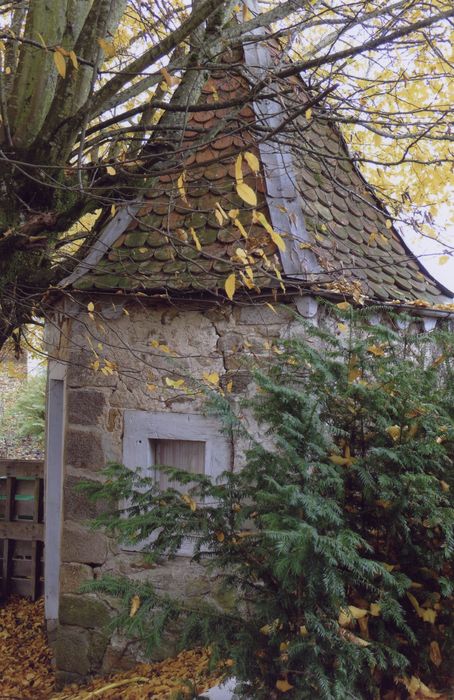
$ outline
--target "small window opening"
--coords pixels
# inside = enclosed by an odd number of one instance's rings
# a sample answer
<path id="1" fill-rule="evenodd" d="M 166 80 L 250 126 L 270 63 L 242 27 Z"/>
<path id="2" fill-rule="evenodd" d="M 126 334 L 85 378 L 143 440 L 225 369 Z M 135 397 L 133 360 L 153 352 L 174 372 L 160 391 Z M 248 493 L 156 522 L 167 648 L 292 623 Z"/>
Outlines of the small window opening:
<path id="1" fill-rule="evenodd" d="M 150 441 L 153 465 L 164 465 L 174 467 L 188 472 L 192 474 L 205 474 L 205 447 L 206 443 L 202 441 L 162 439 L 154 439 Z M 178 488 L 179 484 L 171 479 L 169 475 L 158 470 L 155 470 L 155 477 L 160 489 L 164 490 L 170 487 L 174 488 Z"/>

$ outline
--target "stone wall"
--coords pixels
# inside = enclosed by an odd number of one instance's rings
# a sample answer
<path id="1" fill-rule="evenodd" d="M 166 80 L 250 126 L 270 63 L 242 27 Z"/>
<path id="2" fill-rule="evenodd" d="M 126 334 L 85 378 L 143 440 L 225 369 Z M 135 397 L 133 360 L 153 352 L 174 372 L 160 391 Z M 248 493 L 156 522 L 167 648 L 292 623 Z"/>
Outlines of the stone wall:
<path id="1" fill-rule="evenodd" d="M 163 590 L 187 597 L 216 596 L 216 588 L 204 570 L 181 556 L 169 564 L 152 568 L 145 566 L 139 553 L 126 551 L 100 532 L 89 531 L 87 523 L 103 506 L 91 502 L 75 488 L 81 480 L 101 478 L 100 471 L 108 461 L 122 461 L 123 418 L 125 410 L 132 409 L 154 412 L 202 413 L 204 398 L 199 390 L 212 372 L 218 375 L 220 387 L 229 388 L 233 401 L 248 393 L 251 380 L 251 370 L 256 360 L 273 354 L 273 343 L 277 338 L 301 333 L 298 312 L 318 323 L 323 313 L 312 299 L 301 297 L 294 303 L 274 309 L 267 304 L 181 304 L 177 307 L 165 302 L 142 304 L 120 301 L 117 296 L 94 300 L 95 311 L 87 311 L 87 298 L 66 305 L 61 335 L 54 334 L 50 351 L 66 363 L 66 423 L 63 496 L 63 537 L 60 578 L 60 610 L 58 624 L 51 634 L 59 677 L 63 680 L 77 680 L 100 669 L 105 673 L 132 663 L 139 652 L 118 636 L 107 634 L 106 625 L 114 612 L 114 604 L 93 594 L 80 594 L 80 584 L 106 573 L 116 573 L 150 581 Z M 244 445 L 236 444 L 233 456 L 234 468 L 240 468 Z M 169 381 L 185 379 L 183 387 L 169 386 Z"/>

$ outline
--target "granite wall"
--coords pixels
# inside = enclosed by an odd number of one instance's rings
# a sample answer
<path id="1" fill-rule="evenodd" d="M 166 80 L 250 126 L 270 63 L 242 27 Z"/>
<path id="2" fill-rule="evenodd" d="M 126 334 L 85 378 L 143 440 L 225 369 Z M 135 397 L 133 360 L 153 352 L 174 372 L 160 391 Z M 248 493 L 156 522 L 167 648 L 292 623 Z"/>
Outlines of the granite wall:
<path id="1" fill-rule="evenodd" d="M 154 412 L 201 413 L 204 400 L 199 386 L 210 382 L 209 374 L 219 375 L 219 385 L 230 390 L 233 401 L 251 391 L 251 370 L 257 359 L 272 355 L 275 339 L 303 332 L 297 316 L 303 315 L 314 323 L 323 322 L 324 311 L 309 297 L 300 297 L 287 306 L 277 306 L 275 310 L 266 304 L 203 304 L 199 302 L 172 304 L 162 301 L 140 305 L 140 299 L 126 303 L 121 297 L 106 297 L 92 300 L 85 297 L 64 303 L 63 313 L 55 315 L 53 327 L 48 334 L 49 351 L 53 357 L 62 360 L 66 368 L 65 389 L 66 402 L 61 565 L 60 578 L 59 619 L 50 629 L 50 638 L 54 649 L 58 676 L 61 681 L 77 681 L 95 671 L 109 672 L 130 665 L 140 652 L 117 635 L 109 633 L 106 627 L 114 612 L 114 603 L 93 594 L 80 594 L 79 589 L 82 583 L 107 573 L 116 573 L 151 581 L 159 588 L 189 598 L 210 595 L 216 597 L 216 587 L 204 570 L 181 557 L 166 565 L 154 567 L 144 565 L 140 553 L 126 551 L 99 531 L 92 532 L 86 523 L 102 508 L 74 489 L 83 479 L 99 480 L 102 467 L 109 461 L 122 461 L 123 420 L 125 410 L 132 409 Z M 232 457 L 235 469 L 240 467 L 244 445 L 236 444 Z M 169 386 L 169 381 L 185 380 L 183 387 Z"/>

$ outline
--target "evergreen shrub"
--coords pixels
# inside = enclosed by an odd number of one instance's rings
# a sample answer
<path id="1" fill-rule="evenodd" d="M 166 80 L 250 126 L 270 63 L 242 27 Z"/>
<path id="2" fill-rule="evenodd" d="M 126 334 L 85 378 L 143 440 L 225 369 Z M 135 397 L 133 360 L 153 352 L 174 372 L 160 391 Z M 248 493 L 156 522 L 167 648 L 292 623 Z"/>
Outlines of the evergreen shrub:
<path id="1" fill-rule="evenodd" d="M 226 591 L 234 592 L 227 610 L 208 599 L 195 604 L 156 592 L 151 585 L 107 577 L 91 586 L 122 598 L 125 606 L 117 621 L 125 630 L 155 647 L 166 630 L 180 627 L 182 646 L 209 645 L 214 663 L 224 660 L 226 673 L 239 679 L 239 697 L 334 700 L 430 696 L 427 684 L 447 684 L 453 653 L 453 563 L 454 346 L 452 333 L 418 334 L 401 330 L 390 316 L 386 325 L 371 324 L 367 312 L 354 312 L 347 302 L 328 308 L 324 329 L 305 324 L 296 338 L 276 342 L 270 358 L 255 373 L 256 395 L 238 410 L 229 393 L 212 395 L 211 411 L 222 417 L 227 433 L 246 439 L 244 411 L 252 411 L 262 434 L 250 437 L 244 467 L 238 472 L 226 471 L 220 481 L 164 467 L 181 486 L 160 492 L 152 478 L 146 479 L 120 465 L 109 465 L 105 485 L 90 487 L 93 498 L 128 499 L 127 518 L 119 510 L 103 515 L 95 522 L 128 543 L 155 537 L 145 548 L 156 564 L 176 554 L 185 538 L 194 541 L 194 559 L 220 574 Z"/>

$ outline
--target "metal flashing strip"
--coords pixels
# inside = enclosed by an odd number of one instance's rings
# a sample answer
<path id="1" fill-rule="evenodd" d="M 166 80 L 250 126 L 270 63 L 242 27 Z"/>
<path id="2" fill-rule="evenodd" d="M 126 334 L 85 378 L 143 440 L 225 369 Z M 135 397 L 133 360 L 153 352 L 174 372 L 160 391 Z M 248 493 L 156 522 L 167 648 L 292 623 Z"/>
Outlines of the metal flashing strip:
<path id="1" fill-rule="evenodd" d="M 142 202 L 137 202 L 134 204 L 121 208 L 106 225 L 97 239 L 92 245 L 87 255 L 77 266 L 70 275 L 65 278 L 59 283 L 59 287 L 64 288 L 70 286 L 93 268 L 98 263 L 113 244 L 125 230 L 136 214 L 142 206 Z"/>
<path id="2" fill-rule="evenodd" d="M 264 166 L 267 194 L 267 201 L 273 228 L 280 232 L 290 234 L 286 252 L 279 252 L 285 275 L 301 280 L 310 281 L 310 276 L 323 274 L 323 270 L 318 263 L 315 255 L 307 246 L 312 240 L 306 228 L 303 213 L 303 203 L 295 184 L 296 180 L 292 153 L 288 146 L 264 140 L 259 145 L 261 159 Z M 244 43 L 245 66 L 258 81 L 263 78 L 267 68 L 271 67 L 272 61 L 270 53 L 265 45 L 258 43 Z M 258 103 L 254 101 L 253 106 L 256 115 L 264 126 L 274 133 L 278 131 L 284 120 L 282 113 L 282 105 L 277 101 L 266 99 Z"/>

